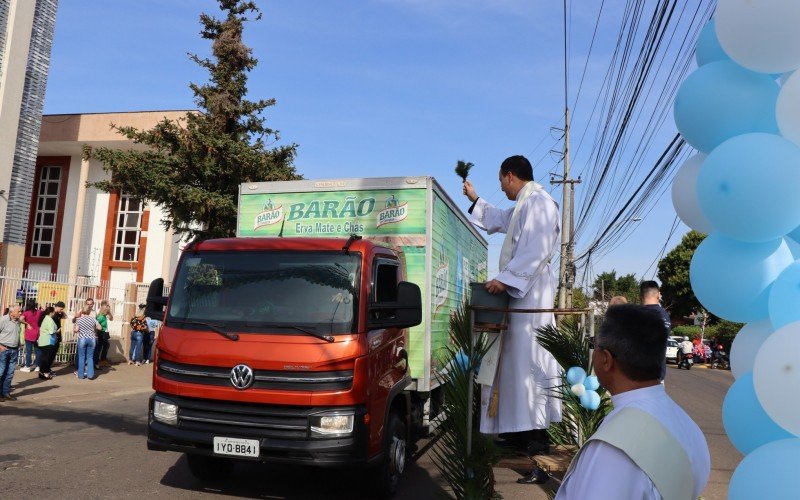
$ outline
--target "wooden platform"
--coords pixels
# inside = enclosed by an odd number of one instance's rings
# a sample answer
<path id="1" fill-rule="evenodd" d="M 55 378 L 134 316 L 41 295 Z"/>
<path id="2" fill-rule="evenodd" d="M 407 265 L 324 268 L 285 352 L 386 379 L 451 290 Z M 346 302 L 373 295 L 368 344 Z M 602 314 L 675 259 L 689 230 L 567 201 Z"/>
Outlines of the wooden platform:
<path id="1" fill-rule="evenodd" d="M 577 447 L 573 446 L 552 446 L 550 455 L 538 455 L 531 457 L 538 467 L 559 478 L 563 476 L 569 466 L 572 459 L 577 451 Z"/>

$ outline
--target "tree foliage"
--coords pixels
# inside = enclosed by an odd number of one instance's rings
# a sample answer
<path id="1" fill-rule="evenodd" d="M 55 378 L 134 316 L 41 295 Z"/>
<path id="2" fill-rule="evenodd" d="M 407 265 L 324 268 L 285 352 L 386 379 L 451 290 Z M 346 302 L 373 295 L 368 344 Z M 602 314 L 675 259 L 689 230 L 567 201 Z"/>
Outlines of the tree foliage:
<path id="1" fill-rule="evenodd" d="M 612 270 L 613 271 L 600 273 L 596 278 L 593 284 L 594 298 L 603 301 L 608 301 L 611 297 L 618 296 L 624 296 L 628 301 L 628 303 L 639 303 L 639 281 L 633 273 L 624 275 L 618 277 L 616 271 Z"/>
<path id="2" fill-rule="evenodd" d="M 664 256 L 658 263 L 658 278 L 661 283 L 661 290 L 664 304 L 671 312 L 673 316 L 687 316 L 701 307 L 692 290 L 689 277 L 690 262 L 696 249 L 705 238 L 705 234 L 692 230 L 685 235 L 679 244 Z"/>
<path id="3" fill-rule="evenodd" d="M 250 48 L 242 42 L 244 22 L 260 19 L 261 15 L 254 1 L 234 0 L 217 0 L 225 19 L 218 19 L 207 14 L 200 14 L 201 36 L 212 42 L 212 58 L 203 58 L 190 53 L 191 59 L 209 72 L 209 81 L 201 85 L 190 83 L 199 111 L 188 113 L 184 118 L 173 120 L 165 118 L 150 130 L 112 124 L 112 128 L 135 143 L 146 146 L 145 150 L 125 150 L 84 147 L 84 158 L 98 158 L 111 179 L 89 184 L 107 192 L 120 192 L 161 205 L 166 215 L 161 224 L 179 234 L 203 239 L 234 236 L 236 225 L 238 187 L 241 183 L 298 179 L 293 163 L 297 145 L 272 146 L 279 140 L 278 132 L 268 127 L 263 116 L 264 110 L 275 104 L 275 99 L 247 100 L 247 75 L 257 64 Z"/>

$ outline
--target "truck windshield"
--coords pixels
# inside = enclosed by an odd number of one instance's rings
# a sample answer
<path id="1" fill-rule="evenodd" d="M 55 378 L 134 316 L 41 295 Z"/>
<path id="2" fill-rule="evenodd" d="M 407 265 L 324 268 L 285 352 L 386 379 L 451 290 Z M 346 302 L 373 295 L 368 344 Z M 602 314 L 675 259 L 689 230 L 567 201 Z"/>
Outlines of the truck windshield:
<path id="1" fill-rule="evenodd" d="M 245 332 L 278 331 L 282 333 L 299 334 L 297 327 L 326 333 L 351 331 L 356 312 L 360 257 L 356 252 L 346 255 L 339 252 L 210 251 L 186 254 L 181 262 L 172 293 L 166 324 L 177 327 L 198 328 L 191 321 L 208 323 L 216 327 Z"/>

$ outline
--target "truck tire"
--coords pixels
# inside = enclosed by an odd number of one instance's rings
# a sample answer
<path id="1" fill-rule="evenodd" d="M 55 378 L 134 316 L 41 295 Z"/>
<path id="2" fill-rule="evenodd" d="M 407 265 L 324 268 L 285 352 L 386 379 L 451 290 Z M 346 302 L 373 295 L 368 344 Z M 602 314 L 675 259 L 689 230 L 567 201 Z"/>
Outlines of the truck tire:
<path id="1" fill-rule="evenodd" d="M 186 454 L 187 461 L 191 474 L 199 480 L 212 482 L 224 479 L 231 471 L 233 464 L 231 460 L 221 458 L 202 455 Z"/>
<path id="2" fill-rule="evenodd" d="M 375 493 L 381 497 L 390 497 L 397 491 L 400 480 L 405 470 L 407 454 L 407 436 L 406 427 L 399 415 L 391 412 L 387 424 L 384 445 L 384 459 L 381 465 L 377 466 L 373 475 Z"/>

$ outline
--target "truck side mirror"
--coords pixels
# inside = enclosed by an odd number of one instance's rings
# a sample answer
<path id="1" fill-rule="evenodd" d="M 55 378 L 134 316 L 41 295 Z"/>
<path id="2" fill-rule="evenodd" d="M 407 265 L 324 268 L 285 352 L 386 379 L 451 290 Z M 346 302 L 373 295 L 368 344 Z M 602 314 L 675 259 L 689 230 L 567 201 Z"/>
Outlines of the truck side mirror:
<path id="1" fill-rule="evenodd" d="M 398 283 L 397 290 L 397 298 L 398 306 L 396 310 L 395 320 L 399 323 L 394 326 L 401 328 L 405 328 L 419 325 L 422 321 L 422 311 L 421 292 L 419 286 L 413 283 L 403 281 Z"/>
<path id="2" fill-rule="evenodd" d="M 400 328 L 406 328 L 418 325 L 422 322 L 422 309 L 421 292 L 418 285 L 408 282 L 399 282 L 397 286 L 397 300 L 392 302 L 377 302 L 369 305 L 370 317 L 367 327 L 371 329 L 393 327 Z"/>
<path id="3" fill-rule="evenodd" d="M 164 282 L 163 278 L 157 278 L 151 282 L 146 301 L 146 307 L 145 314 L 152 319 L 163 322 L 164 316 L 164 307 L 166 306 L 168 298 L 163 296 Z"/>

